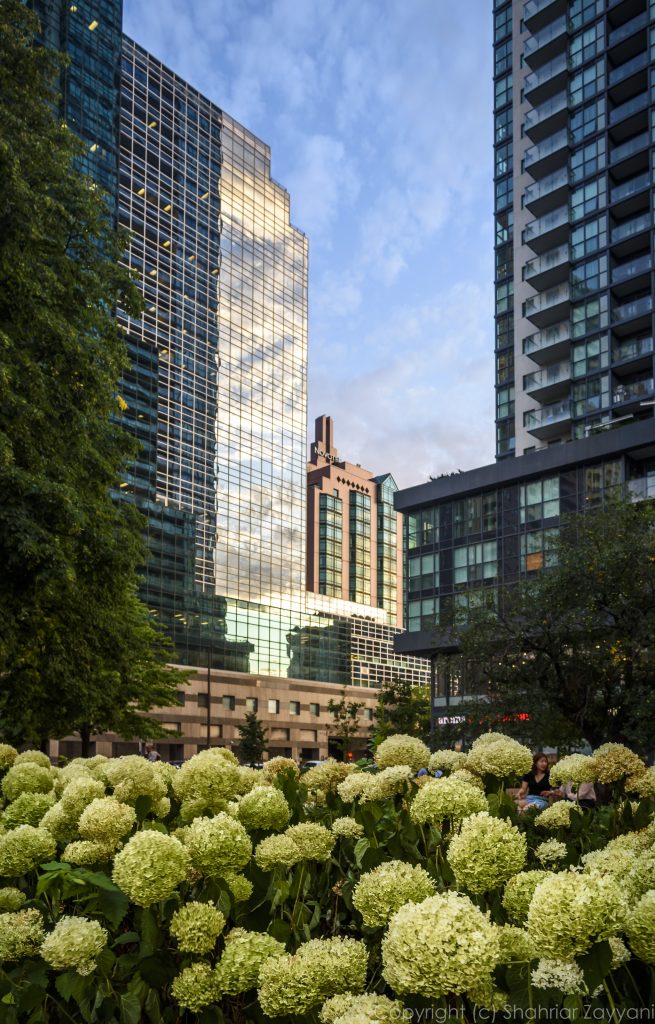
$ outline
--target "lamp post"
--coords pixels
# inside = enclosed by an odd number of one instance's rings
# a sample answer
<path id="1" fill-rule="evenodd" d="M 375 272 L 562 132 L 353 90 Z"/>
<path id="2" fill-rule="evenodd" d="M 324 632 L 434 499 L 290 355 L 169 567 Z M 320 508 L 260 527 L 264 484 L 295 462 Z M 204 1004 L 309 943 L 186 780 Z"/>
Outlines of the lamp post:
<path id="1" fill-rule="evenodd" d="M 430 747 L 431 751 L 435 751 L 436 737 L 436 716 L 435 712 L 436 692 L 436 655 L 430 656 Z"/>

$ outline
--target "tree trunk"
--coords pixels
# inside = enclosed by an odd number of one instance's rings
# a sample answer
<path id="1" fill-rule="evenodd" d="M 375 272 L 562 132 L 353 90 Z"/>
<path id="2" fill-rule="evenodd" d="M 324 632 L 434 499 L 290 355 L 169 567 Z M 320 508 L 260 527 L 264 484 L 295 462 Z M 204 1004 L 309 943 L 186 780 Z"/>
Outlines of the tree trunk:
<path id="1" fill-rule="evenodd" d="M 82 757 L 90 757 L 90 746 L 91 728 L 88 723 L 84 723 L 79 730 L 82 746 Z"/>

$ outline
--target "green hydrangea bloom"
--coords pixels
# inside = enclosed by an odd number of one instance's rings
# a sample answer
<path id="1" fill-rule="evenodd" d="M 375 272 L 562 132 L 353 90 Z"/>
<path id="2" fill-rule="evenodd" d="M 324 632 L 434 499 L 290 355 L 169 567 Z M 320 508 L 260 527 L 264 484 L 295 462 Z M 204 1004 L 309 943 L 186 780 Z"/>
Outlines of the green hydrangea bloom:
<path id="1" fill-rule="evenodd" d="M 266 837 L 258 844 L 255 850 L 255 861 L 262 871 L 269 871 L 277 867 L 289 868 L 302 859 L 301 853 L 295 842 L 285 834 Z"/>
<path id="2" fill-rule="evenodd" d="M 615 879 L 578 874 L 574 872 L 561 872 L 549 876 L 536 887 L 530 906 L 527 919 L 528 931 L 544 958 L 556 960 L 569 960 L 588 951 L 593 943 L 621 931 L 626 918 L 628 907 L 626 896 Z"/>
<path id="3" fill-rule="evenodd" d="M 82 838 L 98 843 L 109 849 L 116 848 L 131 830 L 136 821 L 136 814 L 134 808 L 130 805 L 119 801 L 114 797 L 102 797 L 94 800 L 86 806 L 79 819 L 78 830 Z"/>
<path id="4" fill-rule="evenodd" d="M 194 1013 L 198 1013 L 215 1002 L 220 998 L 220 990 L 216 973 L 207 963 L 197 962 L 186 968 L 172 981 L 171 992 L 174 1000 L 183 1008 L 188 1009 Z"/>
<path id="5" fill-rule="evenodd" d="M 290 770 L 296 778 L 300 778 L 300 769 L 293 759 L 281 756 L 277 756 L 272 758 L 263 765 L 263 775 L 269 779 L 273 779 L 276 775 L 282 771 Z"/>
<path id="6" fill-rule="evenodd" d="M 348 1008 L 357 997 L 350 992 L 346 992 L 330 997 L 323 1005 L 319 1013 L 319 1019 L 322 1024 L 332 1024 L 345 1013 Z"/>
<path id="7" fill-rule="evenodd" d="M 105 785 L 99 780 L 92 777 L 78 776 L 70 780 L 62 794 L 60 801 L 63 810 L 68 819 L 76 825 L 84 809 L 94 800 L 105 796 Z"/>
<path id="8" fill-rule="evenodd" d="M 423 868 L 418 865 L 414 866 L 398 860 L 393 860 L 382 864 L 361 876 L 353 892 L 353 904 L 361 914 L 365 924 L 371 927 L 383 927 L 394 913 L 408 902 L 420 903 L 435 893 L 436 886 L 433 880 Z"/>
<path id="9" fill-rule="evenodd" d="M 402 1017 L 403 1004 L 382 995 L 364 993 L 350 998 L 349 1004 L 340 1015 L 334 1018 L 334 1024 L 383 1024 L 397 1024 Z M 344 998 L 338 996 L 333 999 Z"/>
<path id="10" fill-rule="evenodd" d="M 633 908 L 626 923 L 625 930 L 629 945 L 633 953 L 644 962 L 651 965 L 655 965 L 655 889 L 644 894 Z"/>
<path id="11" fill-rule="evenodd" d="M 261 968 L 270 958 L 279 958 L 285 954 L 285 946 L 268 934 L 250 931 L 234 927 L 225 937 L 225 949 L 216 969 L 218 983 L 222 992 L 233 995 L 249 991 L 257 986 Z"/>
<path id="12" fill-rule="evenodd" d="M 617 743 L 605 743 L 592 753 L 596 768 L 598 781 L 605 784 L 613 783 L 627 776 L 637 778 L 646 772 L 646 767 L 643 761 L 632 751 L 624 745 Z"/>
<path id="13" fill-rule="evenodd" d="M 612 966 L 615 970 L 632 958 L 629 950 L 622 939 L 617 936 L 610 936 L 608 940 L 612 951 Z"/>
<path id="14" fill-rule="evenodd" d="M 253 888 L 253 883 L 244 876 L 236 873 L 228 872 L 223 876 L 223 880 L 227 883 L 235 902 L 244 902 L 248 900 L 252 894 Z"/>
<path id="15" fill-rule="evenodd" d="M 485 787 L 482 778 L 466 768 L 460 768 L 451 773 L 450 778 L 453 780 L 459 780 L 468 783 L 484 793 L 485 791 Z"/>
<path id="16" fill-rule="evenodd" d="M 7 801 L 14 801 L 23 793 L 48 793 L 53 789 L 54 781 L 50 768 L 35 764 L 29 761 L 15 763 L 8 771 L 2 781 L 2 792 Z"/>
<path id="17" fill-rule="evenodd" d="M 40 823 L 40 827 L 47 830 L 57 842 L 66 843 L 74 840 L 77 835 L 77 823 L 76 819 L 71 820 L 60 800 L 53 806 L 47 810 Z"/>
<path id="18" fill-rule="evenodd" d="M 433 896 L 419 904 L 406 904 L 392 918 L 382 944 L 383 975 L 396 993 L 418 995 L 428 998 L 439 998 L 450 993 L 461 994 L 478 985 L 488 983 L 500 955 L 500 946 L 496 928 L 468 897 L 451 892 Z M 423 955 L 417 955 L 418 947 Z"/>
<path id="19" fill-rule="evenodd" d="M 431 754 L 428 767 L 431 772 L 442 770 L 449 773 L 465 767 L 467 762 L 467 754 L 462 752 L 449 749 L 440 749 Z"/>
<path id="20" fill-rule="evenodd" d="M 354 839 L 361 837 L 364 833 L 364 828 L 353 818 L 349 816 L 344 816 L 334 820 L 331 826 L 332 833 L 341 838 Z"/>
<path id="21" fill-rule="evenodd" d="M 196 818 L 185 831 L 184 842 L 194 869 L 203 876 L 214 877 L 239 870 L 249 862 L 252 852 L 252 843 L 243 825 L 222 811 L 213 818 Z"/>
<path id="22" fill-rule="evenodd" d="M 339 796 L 342 801 L 349 803 L 360 797 L 369 790 L 374 777 L 368 773 L 359 771 L 355 771 L 346 779 L 338 785 L 337 790 Z"/>
<path id="23" fill-rule="evenodd" d="M 15 747 L 8 744 L 0 743 L 0 772 L 9 769 L 14 763 L 18 753 Z"/>
<path id="24" fill-rule="evenodd" d="M 26 894 L 17 888 L 13 887 L 0 888 L 0 912 L 14 912 L 19 910 L 27 900 Z"/>
<path id="25" fill-rule="evenodd" d="M 255 786 L 271 785 L 270 780 L 267 780 L 262 770 L 240 765 L 238 769 L 238 775 L 239 779 L 237 793 L 239 795 L 244 795 L 252 790 Z"/>
<path id="26" fill-rule="evenodd" d="M 53 837 L 48 831 L 40 827 L 22 825 L 0 836 L 0 877 L 18 877 L 32 870 L 38 865 L 52 859 L 55 855 L 56 845 Z"/>
<path id="27" fill-rule="evenodd" d="M 497 935 L 499 940 L 500 950 L 499 963 L 506 964 L 514 962 L 524 962 L 532 960 L 538 955 L 535 949 L 529 934 L 525 929 L 509 925 L 497 926 Z"/>
<path id="28" fill-rule="evenodd" d="M 540 960 L 536 968 L 532 971 L 531 978 L 532 985 L 536 988 L 547 989 L 553 989 L 567 995 L 587 995 L 588 991 L 582 970 L 575 962 L 544 958 Z"/>
<path id="29" fill-rule="evenodd" d="M 522 775 L 530 771 L 532 764 L 532 754 L 529 748 L 509 737 L 499 734 L 491 733 L 475 741 L 472 746 L 467 758 L 467 769 L 479 775 L 489 774 L 501 779 Z"/>
<path id="30" fill-rule="evenodd" d="M 37 954 L 44 937 L 43 920 L 39 911 L 33 908 L 12 913 L 0 913 L 0 962 L 15 962 Z"/>
<path id="31" fill-rule="evenodd" d="M 316 823 L 306 822 L 289 827 L 284 834 L 288 838 L 294 842 L 300 853 L 301 859 L 308 860 L 324 861 L 329 859 L 335 844 L 335 836 L 325 827 Z"/>
<path id="32" fill-rule="evenodd" d="M 198 902 L 191 902 L 186 904 L 173 914 L 170 926 L 170 932 L 177 940 L 181 951 L 200 954 L 207 953 L 214 949 L 218 938 L 225 925 L 225 918 L 222 912 L 210 904 Z"/>
<path id="33" fill-rule="evenodd" d="M 356 770 L 355 766 L 346 762 L 340 762 L 330 758 L 309 769 L 303 776 L 302 781 L 308 790 L 315 790 L 323 792 L 335 792 L 339 784 Z"/>
<path id="34" fill-rule="evenodd" d="M 651 798 L 655 797 L 655 766 L 651 766 L 642 774 L 636 776 L 632 776 L 627 779 L 625 785 L 625 791 L 630 793 L 634 792 L 641 798 Z"/>
<path id="35" fill-rule="evenodd" d="M 181 882 L 185 880 L 190 867 L 189 853 L 178 839 L 153 830 L 148 830 L 136 833 L 116 856 L 112 876 L 114 883 L 138 906 L 147 907 L 156 902 L 169 898 Z"/>
<path id="36" fill-rule="evenodd" d="M 42 751 L 33 749 L 29 749 L 17 754 L 14 764 L 30 763 L 44 767 L 50 770 L 51 766 L 51 762 L 49 756 Z"/>
<path id="37" fill-rule="evenodd" d="M 23 824 L 38 826 L 49 808 L 53 806 L 55 799 L 54 793 L 28 793 L 23 793 L 7 806 L 2 816 L 2 824 L 9 830 Z"/>
<path id="38" fill-rule="evenodd" d="M 569 828 L 572 814 L 580 814 L 581 811 L 578 805 L 568 800 L 561 800 L 540 812 L 534 820 L 537 827 L 548 829 Z"/>
<path id="39" fill-rule="evenodd" d="M 492 890 L 501 885 L 524 868 L 527 857 L 527 847 L 525 835 L 504 819 L 494 818 L 484 811 L 464 819 L 459 834 L 453 837 L 448 850 L 447 859 L 455 874 L 458 886 L 462 886 L 471 892 L 478 894 Z"/>
<path id="40" fill-rule="evenodd" d="M 413 820 L 419 823 L 441 824 L 447 818 L 452 822 L 458 822 L 472 814 L 489 810 L 485 795 L 475 786 L 450 776 L 436 779 L 430 779 L 419 790 L 410 807 L 410 815 Z"/>
<path id="41" fill-rule="evenodd" d="M 597 781 L 597 770 L 594 758 L 587 755 L 576 753 L 564 757 L 550 768 L 549 777 L 552 785 L 557 786 L 570 781 L 575 784 L 588 783 L 593 783 Z"/>
<path id="42" fill-rule="evenodd" d="M 537 860 L 546 867 L 557 864 L 567 856 L 568 850 L 565 844 L 555 839 L 551 839 L 543 842 L 536 847 L 534 852 Z"/>
<path id="43" fill-rule="evenodd" d="M 238 806 L 239 819 L 246 829 L 250 831 L 257 830 L 269 830 L 280 831 L 287 827 L 290 817 L 290 811 L 289 806 L 282 792 L 270 786 L 265 787 L 260 786 L 253 789 L 242 797 Z"/>
<path id="44" fill-rule="evenodd" d="M 363 943 L 355 939 L 337 937 L 326 939 L 313 939 L 300 946 L 295 955 L 268 960 L 261 967 L 259 979 L 259 1000 L 264 1013 L 271 1017 L 304 1014 L 309 1010 L 324 1003 L 327 998 L 342 992 L 360 993 L 364 990 L 368 961 L 368 954 Z"/>
<path id="45" fill-rule="evenodd" d="M 105 947 L 109 937 L 108 932 L 96 921 L 89 920 L 83 917 L 62 917 L 55 926 L 54 930 L 47 935 L 41 947 L 41 955 L 44 960 L 57 970 L 75 969 L 77 973 L 84 976 L 90 974 L 95 970 L 97 958 Z"/>
<path id="46" fill-rule="evenodd" d="M 91 866 L 110 862 L 115 851 L 115 847 L 108 847 L 98 841 L 82 840 L 68 843 L 61 855 L 61 861 L 83 866 Z"/>
<path id="47" fill-rule="evenodd" d="M 360 803 L 371 801 L 382 801 L 407 792 L 410 786 L 413 775 L 413 769 L 407 765 L 396 765 L 385 769 L 374 775 L 367 775 L 367 785 L 360 796 Z"/>
<path id="48" fill-rule="evenodd" d="M 398 766 L 409 766 L 415 774 L 420 768 L 427 768 L 430 760 L 430 752 L 428 748 L 422 741 L 415 737 L 402 734 L 397 734 L 389 737 L 381 742 L 375 752 L 375 761 L 380 769 Z"/>
<path id="49" fill-rule="evenodd" d="M 183 764 L 173 780 L 173 789 L 177 799 L 186 804 L 193 803 L 197 815 L 208 809 L 215 813 L 224 809 L 226 802 L 238 794 L 241 783 L 238 765 L 210 750 L 199 753 Z M 186 815 L 184 820 L 191 821 L 194 817 Z"/>
<path id="50" fill-rule="evenodd" d="M 139 755 L 128 755 L 108 761 L 101 766 L 100 775 L 112 789 L 114 797 L 121 802 L 134 805 L 139 797 L 149 797 L 154 804 L 167 795 L 167 782 L 157 769 L 155 765 Z"/>
<path id="51" fill-rule="evenodd" d="M 503 905 L 509 917 L 514 921 L 521 924 L 526 921 L 529 908 L 535 889 L 550 873 L 545 870 L 520 871 L 509 879 L 506 884 L 502 900 Z"/>

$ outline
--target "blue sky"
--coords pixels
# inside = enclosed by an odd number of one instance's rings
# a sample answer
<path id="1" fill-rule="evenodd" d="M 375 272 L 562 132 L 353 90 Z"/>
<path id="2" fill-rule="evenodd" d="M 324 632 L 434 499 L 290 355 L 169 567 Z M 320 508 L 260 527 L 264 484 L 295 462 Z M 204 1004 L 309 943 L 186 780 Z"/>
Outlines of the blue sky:
<path id="1" fill-rule="evenodd" d="M 292 222 L 308 234 L 310 246 L 309 363 L 310 434 L 314 417 L 325 412 L 334 416 L 336 444 L 342 456 L 377 473 L 391 471 L 401 486 L 411 486 L 437 474 L 493 462 L 493 315 L 491 3 L 486 0 L 157 0 L 125 0 L 124 31 L 271 146 L 273 177 L 291 191 Z"/>

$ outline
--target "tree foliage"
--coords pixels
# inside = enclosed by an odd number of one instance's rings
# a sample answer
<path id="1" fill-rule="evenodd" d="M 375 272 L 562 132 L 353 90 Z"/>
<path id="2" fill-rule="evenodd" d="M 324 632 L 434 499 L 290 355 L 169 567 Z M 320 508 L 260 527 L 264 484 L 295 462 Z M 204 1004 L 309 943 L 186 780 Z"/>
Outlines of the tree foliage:
<path id="1" fill-rule="evenodd" d="M 568 518 L 552 550 L 555 565 L 503 594 L 500 609 L 481 609 L 459 636 L 464 657 L 475 663 L 487 681 L 488 703 L 470 702 L 461 709 L 475 729 L 500 724 L 505 731 L 530 737 L 534 743 L 563 745 L 585 739 L 594 746 L 606 741 L 624 741 L 643 751 L 652 749 L 655 716 L 655 510 L 651 503 L 615 498 L 602 507 Z"/>
<path id="2" fill-rule="evenodd" d="M 353 738 L 360 732 L 360 712 L 365 706 L 364 702 L 347 701 L 343 690 L 340 701 L 328 700 L 328 710 L 333 718 L 333 725 L 331 730 L 341 751 L 342 758 L 345 760 L 351 752 Z"/>
<path id="3" fill-rule="evenodd" d="M 259 720 L 255 711 L 245 713 L 244 723 L 237 725 L 240 737 L 237 752 L 241 761 L 245 763 L 256 764 L 261 762 L 263 753 L 267 750 L 267 735 L 268 731 Z"/>
<path id="4" fill-rule="evenodd" d="M 413 686 L 408 679 L 396 678 L 384 685 L 379 693 L 377 705 L 374 714 L 376 742 L 380 742 L 392 734 L 407 734 L 427 740 L 430 732 L 430 716 L 429 693 L 425 688 Z"/>
<path id="5" fill-rule="evenodd" d="M 173 705 L 178 681 L 164 667 L 168 648 L 136 594 L 136 566 L 144 561 L 141 516 L 128 503 L 115 504 L 109 497 L 136 445 L 121 423 L 117 383 L 128 358 L 124 339 L 113 314 L 117 306 L 138 317 L 141 298 L 119 260 L 123 246 L 114 229 L 101 192 L 73 168 L 81 145 L 54 116 L 56 101 L 53 88 L 60 58 L 33 43 L 37 22 L 18 0 L 5 0 L 0 17 L 0 523 L 0 728 L 7 739 L 34 742 L 76 731 L 116 729 L 126 735 L 162 732 L 136 714 L 158 704 Z"/>

